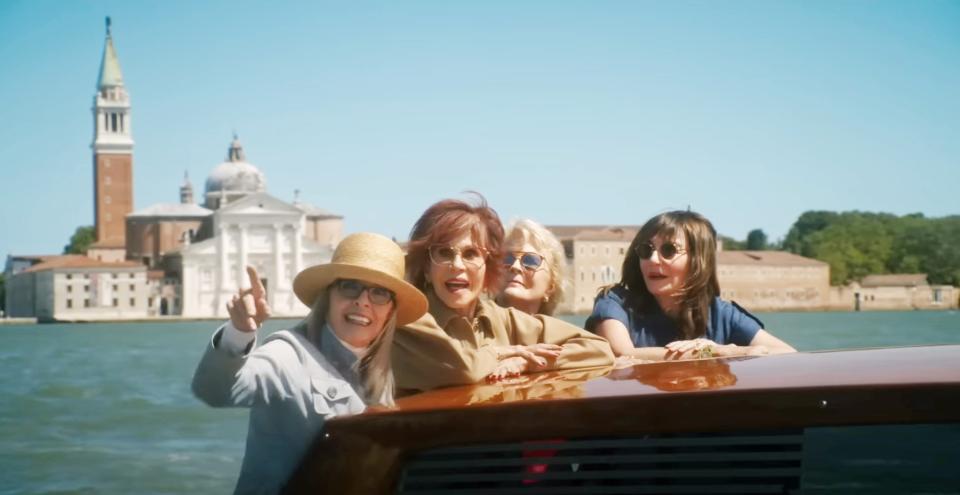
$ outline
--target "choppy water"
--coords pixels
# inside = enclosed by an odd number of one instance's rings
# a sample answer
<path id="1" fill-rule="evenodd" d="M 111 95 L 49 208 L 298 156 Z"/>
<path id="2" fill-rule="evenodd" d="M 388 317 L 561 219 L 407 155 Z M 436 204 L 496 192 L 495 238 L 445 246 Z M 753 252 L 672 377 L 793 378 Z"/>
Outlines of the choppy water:
<path id="1" fill-rule="evenodd" d="M 39 493 L 77 494 L 124 493 L 230 493 L 238 473 L 246 434 L 247 410 L 210 409 L 195 399 L 188 389 L 193 370 L 216 323 L 206 322 L 165 322 L 128 324 L 76 324 L 0 326 L 0 494 Z M 893 312 L 889 313 L 774 313 L 758 315 L 770 331 L 802 350 L 949 343 L 960 344 L 960 312 Z M 289 325 L 290 321 L 269 321 L 263 332 L 268 333 Z M 571 322 L 582 323 L 583 317 L 570 317 Z"/>

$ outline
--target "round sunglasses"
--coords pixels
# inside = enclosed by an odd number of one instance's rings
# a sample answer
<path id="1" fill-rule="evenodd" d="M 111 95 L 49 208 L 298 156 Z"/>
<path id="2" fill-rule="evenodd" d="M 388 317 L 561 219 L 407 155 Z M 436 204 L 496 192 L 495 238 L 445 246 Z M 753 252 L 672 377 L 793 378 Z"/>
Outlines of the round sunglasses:
<path id="1" fill-rule="evenodd" d="M 376 305 L 384 305 L 396 299 L 393 291 L 382 287 L 367 285 L 357 280 L 351 279 L 340 279 L 335 282 L 334 285 L 339 295 L 348 299 L 358 299 L 364 291 L 367 291 L 370 302 Z"/>
<path id="2" fill-rule="evenodd" d="M 511 252 L 505 254 L 503 262 L 504 266 L 510 267 L 519 260 L 521 267 L 531 271 L 535 271 L 541 267 L 544 261 L 544 257 L 540 254 L 529 252 Z"/>
<path id="3" fill-rule="evenodd" d="M 676 256 L 685 253 L 686 251 L 670 241 L 662 243 L 658 250 L 651 242 L 641 244 L 636 247 L 636 252 L 641 259 L 651 259 L 655 251 L 659 251 L 660 258 L 667 261 L 671 260 Z"/>

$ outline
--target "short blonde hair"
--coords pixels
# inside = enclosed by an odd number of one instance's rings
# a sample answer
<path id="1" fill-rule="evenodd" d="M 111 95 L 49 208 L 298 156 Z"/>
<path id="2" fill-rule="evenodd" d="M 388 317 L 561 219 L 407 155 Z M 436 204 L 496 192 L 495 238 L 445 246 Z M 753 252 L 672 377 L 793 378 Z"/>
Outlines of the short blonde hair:
<path id="1" fill-rule="evenodd" d="M 553 291 L 548 300 L 541 302 L 538 314 L 552 315 L 566 294 L 569 284 L 566 278 L 567 272 L 567 263 L 565 251 L 562 244 L 552 232 L 542 225 L 530 219 L 522 218 L 513 221 L 504 240 L 504 246 L 515 241 L 528 242 L 545 258 L 549 272 Z"/>

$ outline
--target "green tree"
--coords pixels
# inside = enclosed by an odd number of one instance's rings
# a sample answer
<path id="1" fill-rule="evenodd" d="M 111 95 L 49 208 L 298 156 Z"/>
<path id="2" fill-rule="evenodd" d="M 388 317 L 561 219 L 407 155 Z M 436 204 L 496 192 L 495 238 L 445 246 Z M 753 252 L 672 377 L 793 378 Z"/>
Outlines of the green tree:
<path id="1" fill-rule="evenodd" d="M 766 250 L 768 247 L 767 236 L 762 229 L 754 229 L 749 232 L 746 241 L 746 250 Z"/>
<path id="2" fill-rule="evenodd" d="M 868 274 L 897 273 L 927 273 L 930 283 L 960 285 L 960 216 L 937 218 L 927 218 L 918 213 L 900 216 L 890 214 L 852 211 L 839 213 L 823 211 L 812 211 L 802 214 L 783 241 L 783 249 L 830 263 L 831 269 L 831 283 L 838 284 L 860 279 Z"/>
<path id="3" fill-rule="evenodd" d="M 892 271 L 900 273 L 919 272 L 928 274 L 928 281 L 933 284 L 941 284 L 960 285 L 960 215 L 934 219 L 927 219 L 922 222 L 913 222 L 905 228 L 902 236 L 898 238 L 895 244 L 895 256 L 891 263 Z"/>
<path id="4" fill-rule="evenodd" d="M 814 233 L 824 229 L 834 222 L 839 216 L 837 213 L 828 211 L 809 211 L 803 213 L 794 224 L 783 241 L 783 249 L 798 254 L 809 257 L 812 256 L 806 243 L 807 238 Z"/>
<path id="5" fill-rule="evenodd" d="M 5 298 L 5 277 L 3 273 L 0 273 L 0 311 L 3 311 L 6 315 Z"/>
<path id="6" fill-rule="evenodd" d="M 95 241 L 95 234 L 93 226 L 81 226 L 76 229 L 69 242 L 64 248 L 63 254 L 84 254 L 87 250 Z"/>
<path id="7" fill-rule="evenodd" d="M 809 248 L 814 258 L 828 262 L 831 266 L 831 282 L 835 284 L 844 284 L 854 280 L 859 280 L 867 275 L 887 273 L 887 262 L 892 252 L 893 239 L 890 235 L 887 227 L 877 216 L 855 212 L 842 216 L 830 226 L 809 236 Z"/>
<path id="8" fill-rule="evenodd" d="M 737 240 L 730 237 L 720 235 L 719 238 L 723 245 L 723 250 L 728 251 L 737 251 L 745 249 L 745 242 Z"/>

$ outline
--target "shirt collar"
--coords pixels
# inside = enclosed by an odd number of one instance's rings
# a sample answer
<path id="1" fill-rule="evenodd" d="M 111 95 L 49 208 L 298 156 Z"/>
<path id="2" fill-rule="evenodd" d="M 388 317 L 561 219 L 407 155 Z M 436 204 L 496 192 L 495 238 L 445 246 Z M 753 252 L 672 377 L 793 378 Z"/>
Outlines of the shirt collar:
<path id="1" fill-rule="evenodd" d="M 355 385 L 358 381 L 357 364 L 359 360 L 357 355 L 348 348 L 334 333 L 329 324 L 325 324 L 320 333 L 320 338 L 319 347 L 320 351 L 340 373 L 343 377 L 347 379 L 350 383 Z"/>
<path id="2" fill-rule="evenodd" d="M 428 301 L 429 311 L 441 328 L 445 328 L 450 321 L 460 316 L 456 311 L 446 305 L 436 294 L 432 287 L 425 290 Z M 475 307 L 474 320 L 485 320 L 489 322 L 490 318 L 488 314 L 490 312 L 485 308 L 486 304 L 495 304 L 488 301 L 481 295 L 480 299 Z"/>

